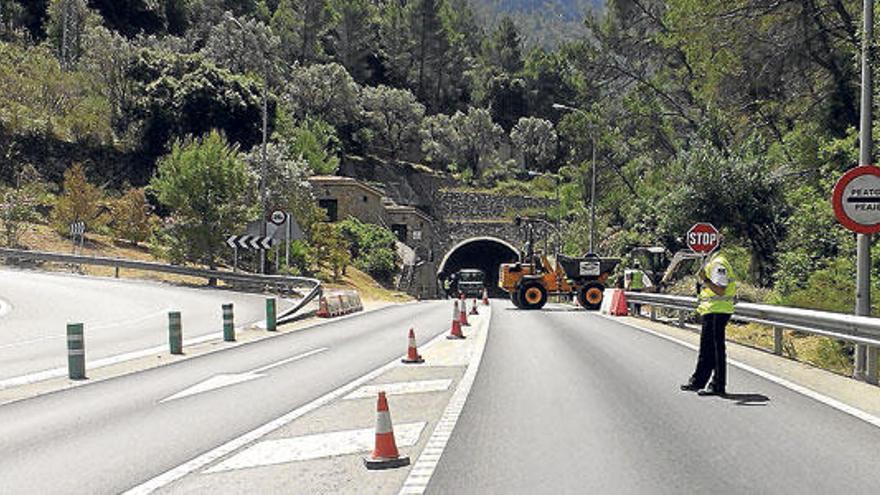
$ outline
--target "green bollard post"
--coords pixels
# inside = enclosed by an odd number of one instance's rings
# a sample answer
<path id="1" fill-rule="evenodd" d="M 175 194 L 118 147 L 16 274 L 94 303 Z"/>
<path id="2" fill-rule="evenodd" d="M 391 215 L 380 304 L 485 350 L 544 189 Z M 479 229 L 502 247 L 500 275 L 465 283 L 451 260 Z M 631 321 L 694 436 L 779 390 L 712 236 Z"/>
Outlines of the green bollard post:
<path id="1" fill-rule="evenodd" d="M 180 312 L 168 312 L 169 322 L 169 338 L 170 354 L 183 354 L 182 347 L 182 331 L 181 316 Z"/>
<path id="2" fill-rule="evenodd" d="M 266 298 L 266 327 L 268 331 L 276 331 L 276 302 L 275 298 Z"/>
<path id="3" fill-rule="evenodd" d="M 233 305 L 232 303 L 222 304 L 223 318 L 223 331 L 224 341 L 229 342 L 233 342 L 236 340 L 235 335 Z"/>
<path id="4" fill-rule="evenodd" d="M 79 380 L 86 379 L 85 364 L 84 333 L 83 324 L 67 324 L 67 331 L 68 365 L 69 378 L 73 380 Z"/>

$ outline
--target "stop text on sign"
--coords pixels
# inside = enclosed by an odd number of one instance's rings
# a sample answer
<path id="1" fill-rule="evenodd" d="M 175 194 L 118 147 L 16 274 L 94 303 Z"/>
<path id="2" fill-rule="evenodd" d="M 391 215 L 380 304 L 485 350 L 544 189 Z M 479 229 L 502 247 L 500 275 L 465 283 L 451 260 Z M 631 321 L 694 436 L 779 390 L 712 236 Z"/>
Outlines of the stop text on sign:
<path id="1" fill-rule="evenodd" d="M 691 250 L 698 253 L 709 253 L 715 250 L 718 246 L 720 242 L 720 235 L 718 231 L 712 224 L 706 223 L 699 223 L 690 228 L 686 235 L 686 243 Z"/>

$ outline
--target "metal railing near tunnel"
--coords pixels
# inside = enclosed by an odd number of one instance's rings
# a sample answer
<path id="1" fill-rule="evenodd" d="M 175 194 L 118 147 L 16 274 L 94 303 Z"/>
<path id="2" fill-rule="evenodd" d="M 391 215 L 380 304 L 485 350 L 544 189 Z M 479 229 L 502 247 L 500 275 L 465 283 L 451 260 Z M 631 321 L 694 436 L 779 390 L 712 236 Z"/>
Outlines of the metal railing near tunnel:
<path id="1" fill-rule="evenodd" d="M 783 330 L 787 329 L 831 338 L 867 346 L 867 371 L 865 379 L 868 383 L 878 384 L 878 350 L 880 350 L 880 318 L 812 310 L 782 306 L 778 306 L 740 302 L 736 306 L 732 320 L 755 323 L 772 327 L 774 336 L 774 353 L 781 356 L 783 352 Z M 697 306 L 697 298 L 691 297 L 635 292 L 625 292 L 626 300 L 629 305 L 638 304 L 651 307 L 651 319 L 656 320 L 656 308 L 664 308 L 678 312 L 679 326 L 683 326 L 687 314 L 693 312 Z"/>

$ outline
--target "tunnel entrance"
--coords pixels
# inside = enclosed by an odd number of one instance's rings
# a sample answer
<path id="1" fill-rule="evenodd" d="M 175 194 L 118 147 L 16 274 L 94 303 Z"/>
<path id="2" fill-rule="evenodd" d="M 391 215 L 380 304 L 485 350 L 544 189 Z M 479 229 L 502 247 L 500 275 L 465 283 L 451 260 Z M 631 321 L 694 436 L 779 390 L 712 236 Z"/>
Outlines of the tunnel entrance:
<path id="1" fill-rule="evenodd" d="M 458 244 L 449 250 L 440 263 L 437 275 L 441 288 L 443 287 L 443 282 L 451 275 L 462 269 L 479 269 L 485 274 L 485 284 L 491 297 L 506 296 L 498 287 L 498 277 L 501 264 L 519 261 L 520 257 L 517 249 L 509 243 L 503 240 L 491 237 L 480 237 L 466 240 Z"/>

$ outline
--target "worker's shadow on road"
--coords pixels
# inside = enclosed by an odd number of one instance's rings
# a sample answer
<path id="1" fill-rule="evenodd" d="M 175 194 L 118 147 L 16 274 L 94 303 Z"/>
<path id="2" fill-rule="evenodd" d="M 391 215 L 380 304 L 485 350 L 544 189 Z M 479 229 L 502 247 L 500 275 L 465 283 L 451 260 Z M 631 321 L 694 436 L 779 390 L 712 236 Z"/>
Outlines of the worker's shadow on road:
<path id="1" fill-rule="evenodd" d="M 746 406 L 765 406 L 770 402 L 770 398 L 762 394 L 743 393 L 737 394 L 731 393 L 723 396 L 723 399 L 735 402 L 735 405 Z"/>

